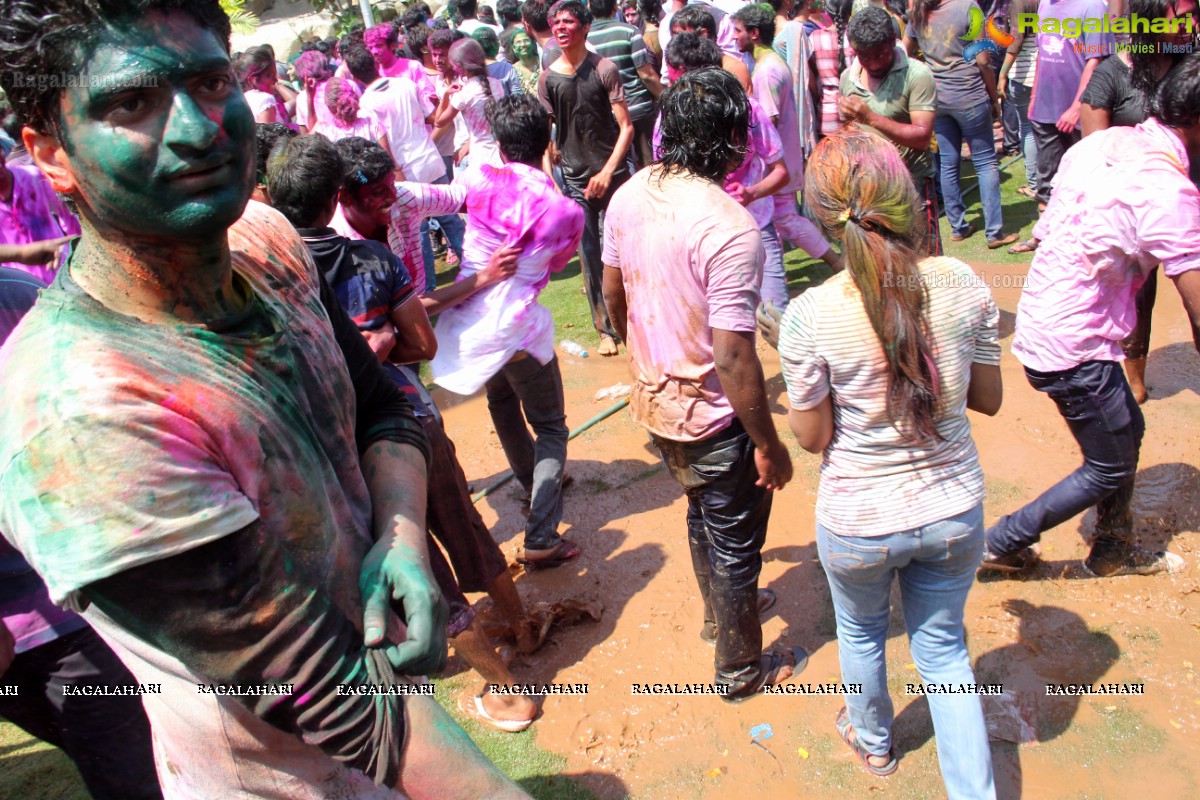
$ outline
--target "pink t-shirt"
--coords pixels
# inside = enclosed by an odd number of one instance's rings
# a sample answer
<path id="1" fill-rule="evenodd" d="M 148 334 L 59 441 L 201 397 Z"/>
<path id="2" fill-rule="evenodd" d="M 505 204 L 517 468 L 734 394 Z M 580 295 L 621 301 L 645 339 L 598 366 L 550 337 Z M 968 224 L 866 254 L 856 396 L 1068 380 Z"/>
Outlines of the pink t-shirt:
<path id="1" fill-rule="evenodd" d="M 470 167 L 455 181 L 467 189 L 467 224 L 461 268 L 457 280 L 464 280 L 484 268 L 493 253 L 506 245 L 522 248 L 516 272 L 509 278 L 478 292 L 462 303 L 441 313 L 436 328 L 438 351 L 430 365 L 435 381 L 446 389 L 464 395 L 476 392 L 519 351 L 524 351 L 543 365 L 554 358 L 554 323 L 550 311 L 537 301 L 551 274 L 562 270 L 575 254 L 582 235 L 584 220 L 581 206 L 561 194 L 550 177 L 539 169 L 518 162 L 495 166 Z"/>
<path id="2" fill-rule="evenodd" d="M 316 121 L 310 121 L 308 117 L 308 110 L 307 89 L 301 90 L 296 99 L 295 112 L 295 120 L 297 124 L 306 128 L 310 128 L 318 124 L 331 123 L 333 118 L 326 101 L 326 89 L 329 81 L 324 81 L 317 85 L 313 102 Z"/>
<path id="3" fill-rule="evenodd" d="M 419 95 L 423 102 L 429 102 L 436 105 L 437 101 L 437 94 L 434 84 L 429 75 L 425 70 L 421 62 L 412 59 L 398 58 L 388 69 L 380 68 L 379 73 L 381 77 L 401 77 L 408 78 L 417 86 Z"/>
<path id="4" fill-rule="evenodd" d="M 754 67 L 751 78 L 754 95 L 768 118 L 777 117 L 776 127 L 782 142 L 784 160 L 789 172 L 789 182 L 781 192 L 795 193 L 803 187 L 804 152 L 800 134 L 799 120 L 792 84 L 792 74 L 786 62 L 771 49 L 763 54 Z"/>
<path id="5" fill-rule="evenodd" d="M 360 113 L 360 117 L 355 118 L 354 124 L 347 128 L 331 118 L 328 122 L 320 122 L 313 128 L 312 133 L 323 135 L 333 143 L 349 137 L 360 137 L 376 143 L 383 137 L 384 131 L 373 115 Z"/>
<path id="6" fill-rule="evenodd" d="M 605 220 L 603 263 L 621 270 L 628 306 L 628 343 L 634 380 L 630 407 L 635 420 L 653 434 L 675 441 L 700 441 L 729 426 L 736 416 L 721 386 L 713 358 L 713 328 L 737 332 L 753 332 L 765 257 L 759 228 L 750 213 L 727 195 L 719 185 L 701 178 L 662 174 L 655 167 L 639 171 L 613 195 Z"/>
<path id="7" fill-rule="evenodd" d="M 759 102 L 753 98 L 748 98 L 750 105 L 750 123 L 747 155 L 741 166 L 726 177 L 726 186 L 735 182 L 745 187 L 751 186 L 762 180 L 767 172 L 767 165 L 780 160 L 783 156 L 781 139 L 769 117 Z M 770 223 L 774 212 L 774 203 L 772 197 L 768 196 L 754 201 L 746 207 L 761 230 Z"/>
<path id="8" fill-rule="evenodd" d="M 1116 127 L 1088 136 L 1064 154 L 1057 174 L 1050 203 L 1033 232 L 1042 242 L 1036 253 L 1019 304 L 1012 350 L 1023 365 L 1039 372 L 1060 372 L 1091 360 L 1121 361 L 1124 357 L 1120 344 L 1136 324 L 1135 294 L 1151 270 L 1161 262 L 1168 278 L 1200 268 L 1200 190 L 1188 179 L 1189 165 L 1187 153 L 1178 137 L 1153 117 L 1135 127 Z"/>
<path id="9" fill-rule="evenodd" d="M 482 79 L 476 77 L 466 81 L 460 90 L 450 95 L 450 105 L 459 111 L 464 120 L 470 135 L 469 161 L 472 166 L 481 166 L 485 164 L 501 166 L 503 161 L 486 117 L 486 106 L 489 98 L 483 87 Z M 499 80 L 488 77 L 492 99 L 499 99 L 504 96 L 504 86 Z"/>
<path id="10" fill-rule="evenodd" d="M 13 192 L 9 203 L 0 198 L 0 244 L 20 245 L 80 234 L 79 222 L 51 187 L 48 181 L 36 167 L 11 164 L 7 167 L 13 176 Z M 53 280 L 58 264 L 49 267 L 8 262 L 0 265 L 25 272 L 47 283 Z"/>

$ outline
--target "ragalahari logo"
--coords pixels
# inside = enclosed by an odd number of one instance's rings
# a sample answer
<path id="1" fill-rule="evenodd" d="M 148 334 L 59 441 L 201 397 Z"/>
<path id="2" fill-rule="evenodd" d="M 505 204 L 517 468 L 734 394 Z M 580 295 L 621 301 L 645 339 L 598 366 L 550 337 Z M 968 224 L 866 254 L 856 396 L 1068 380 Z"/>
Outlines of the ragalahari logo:
<path id="1" fill-rule="evenodd" d="M 971 43 L 964 48 L 963 55 L 965 61 L 973 63 L 981 52 L 987 51 L 996 55 L 1002 54 L 1014 41 L 1015 37 L 1001 30 L 995 21 L 994 15 L 985 18 L 983 12 L 977 7 L 970 7 L 969 12 L 969 27 L 966 35 L 960 38 Z"/>

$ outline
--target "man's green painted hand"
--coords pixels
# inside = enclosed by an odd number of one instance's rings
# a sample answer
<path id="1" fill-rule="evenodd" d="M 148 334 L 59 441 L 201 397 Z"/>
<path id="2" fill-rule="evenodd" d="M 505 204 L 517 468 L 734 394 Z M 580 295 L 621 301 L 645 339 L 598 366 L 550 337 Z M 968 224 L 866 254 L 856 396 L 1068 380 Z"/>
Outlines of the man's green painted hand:
<path id="1" fill-rule="evenodd" d="M 363 599 L 365 643 L 368 647 L 385 645 L 388 611 L 394 608 L 406 625 L 405 641 L 396 644 L 386 644 L 386 653 L 391 664 L 400 672 L 423 675 L 439 672 L 444 667 L 448 658 L 446 632 L 448 607 L 430 569 L 426 555 L 390 536 L 377 541 L 365 558 L 360 576 L 360 591 Z"/>

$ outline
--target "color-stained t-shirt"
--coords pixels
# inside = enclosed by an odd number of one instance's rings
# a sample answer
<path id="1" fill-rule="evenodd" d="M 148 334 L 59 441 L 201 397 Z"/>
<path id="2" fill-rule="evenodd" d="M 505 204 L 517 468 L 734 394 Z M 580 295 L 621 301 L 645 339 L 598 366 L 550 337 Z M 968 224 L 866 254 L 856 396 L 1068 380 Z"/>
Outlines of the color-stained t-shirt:
<path id="1" fill-rule="evenodd" d="M 903 49 L 897 45 L 894 64 L 884 79 L 874 91 L 867 88 L 868 76 L 864 75 L 861 64 L 857 61 L 842 74 L 840 92 L 843 97 L 857 97 L 864 101 L 870 110 L 885 118 L 904 124 L 912 124 L 911 111 L 937 112 L 937 93 L 935 81 L 929 68 L 920 62 L 909 58 Z M 918 182 L 934 175 L 932 155 L 927 148 L 920 150 L 897 144 L 898 149 L 913 177 Z"/>
<path id="2" fill-rule="evenodd" d="M 1076 31 L 1076 35 L 1069 37 L 1060 33 L 1041 32 L 1050 20 L 1070 20 L 1066 25 L 1082 28 L 1085 20 L 1100 21 L 1108 14 L 1106 0 L 1042 0 L 1038 8 L 1039 22 L 1036 90 L 1029 111 L 1029 119 L 1044 124 L 1054 124 L 1064 112 L 1068 110 L 1076 98 L 1084 69 L 1088 60 L 1105 57 L 1115 52 L 1114 34 L 1108 33 Z"/>
<path id="3" fill-rule="evenodd" d="M 792 74 L 787 64 L 779 55 L 769 48 L 762 48 L 756 55 L 757 60 L 751 76 L 753 95 L 769 118 L 773 118 L 782 143 L 784 161 L 789 171 L 789 181 L 780 193 L 793 193 L 802 189 L 804 178 L 804 153 L 792 81 Z"/>
<path id="4" fill-rule="evenodd" d="M 1024 366 L 1040 372 L 1060 372 L 1091 360 L 1120 361 L 1125 357 L 1120 344 L 1136 324 L 1135 294 L 1159 262 L 1169 278 L 1200 267 L 1200 192 L 1188 177 L 1189 157 L 1180 139 L 1153 117 L 1134 127 L 1116 127 L 1091 134 L 1066 151 L 1056 175 L 1051 200 L 1032 234 L 1040 240 L 1018 307 L 1012 351 Z"/>
<path id="5" fill-rule="evenodd" d="M 538 95 L 543 107 L 553 116 L 556 129 L 556 144 L 560 154 L 564 180 L 576 183 L 585 183 L 604 168 L 618 142 L 619 128 L 612 110 L 612 105 L 625 100 L 624 90 L 619 71 L 612 62 L 594 53 L 589 53 L 572 74 L 563 74 L 546 67 L 539 77 Z M 627 170 L 622 160 L 613 177 L 620 179 Z"/>
<path id="6" fill-rule="evenodd" d="M 274 121 L 294 128 L 291 118 L 283 101 L 274 94 L 255 89 L 244 91 L 244 96 L 256 119 L 267 111 L 274 108 L 275 114 Z"/>
<path id="7" fill-rule="evenodd" d="M 422 252 L 420 226 L 424 219 L 457 213 L 465 201 L 466 193 L 462 186 L 455 185 L 396 182 L 395 187 L 398 199 L 391 209 L 387 231 L 388 247 L 404 264 L 418 293 L 423 293 L 426 284 L 424 262 Z M 366 239 L 346 219 L 342 208 L 339 204 L 330 225 L 338 234 L 352 240 Z"/>
<path id="8" fill-rule="evenodd" d="M 0 198 L 0 244 L 21 245 L 80 234 L 79 221 L 53 189 L 37 167 L 8 164 L 13 181 L 12 198 L 7 202 Z M 24 272 L 47 283 L 52 280 L 57 269 L 56 262 L 49 266 L 31 265 L 9 262 L 0 265 Z"/>
<path id="9" fill-rule="evenodd" d="M 782 141 L 769 116 L 758 101 L 750 97 L 750 125 L 746 156 L 741 166 L 727 175 L 725 184 L 737 183 L 745 187 L 753 186 L 765 177 L 768 166 L 784 157 Z M 760 229 L 770 224 L 774 211 L 774 201 L 770 195 L 755 200 L 746 207 Z"/>
<path id="10" fill-rule="evenodd" d="M 978 66 L 974 61 L 968 62 L 963 57 L 964 48 L 971 43 L 962 39 L 969 29 L 971 12 L 982 13 L 975 0 L 945 0 L 929 10 L 925 26 L 920 31 L 912 23 L 907 28 L 906 37 L 917 41 L 936 82 L 938 107 L 943 110 L 966 110 L 989 101 L 989 96 Z"/>
<path id="11" fill-rule="evenodd" d="M 446 175 L 445 165 L 430 135 L 430 130 L 425 121 L 436 109 L 436 97 L 422 96 L 418 86 L 408 78 L 379 78 L 364 90 L 359 108 L 375 117 L 387 137 L 392 156 L 408 180 L 430 184 Z"/>
<path id="12" fill-rule="evenodd" d="M 385 327 L 391 316 L 406 303 L 415 299 L 411 277 L 395 255 L 383 244 L 370 240 L 352 240 L 339 234 L 331 227 L 298 230 L 315 263 L 333 290 L 341 306 L 360 330 L 373 331 Z"/>
<path id="13" fill-rule="evenodd" d="M 350 126 L 345 126 L 338 120 L 331 118 L 328 123 L 318 122 L 311 133 L 321 135 L 333 142 L 352 137 L 360 137 L 376 143 L 381 140 L 386 133 L 375 117 L 365 110 L 360 110 L 360 114 Z"/>
<path id="14" fill-rule="evenodd" d="M 811 47 L 811 64 L 815 70 L 820 101 L 816 119 L 817 133 L 822 137 L 830 135 L 841 129 L 839 109 L 839 86 L 840 76 L 844 68 L 839 68 L 839 40 L 837 28 L 822 11 L 822 20 L 828 24 L 818 27 L 808 34 Z M 849 67 L 855 59 L 855 52 L 843 36 L 841 43 L 845 68 Z"/>
<path id="15" fill-rule="evenodd" d="M 230 642 L 221 627 L 203 633 L 202 656 L 189 663 L 136 633 L 137 619 L 119 624 L 93 604 L 83 614 L 142 684 L 161 684 L 161 693 L 142 697 L 153 729 L 159 778 L 166 798 L 220 797 L 325 800 L 330 797 L 390 799 L 401 797 L 290 730 L 304 719 L 328 721 L 336 747 L 362 747 L 404 727 L 397 698 L 347 698 L 315 704 L 304 688 L 365 673 L 377 681 L 391 678 L 361 645 L 362 604 L 357 577 L 372 540 L 371 502 L 359 460 L 356 425 L 376 422 L 357 418 L 357 383 L 327 314 L 318 274 L 298 235 L 279 213 L 253 202 L 228 234 L 236 291 L 250 299 L 245 310 L 213 326 L 147 324 L 111 311 L 78 288 L 65 268 L 0 351 L 0 388 L 7 404 L 0 423 L 0 529 L 42 575 L 55 602 L 82 606 L 81 589 L 144 565 L 160 564 L 205 545 L 220 545 L 259 566 L 254 584 L 266 595 L 242 601 L 269 626 L 274 599 L 288 595 L 306 611 L 285 617 L 259 639 Z M 213 682 L 208 666 L 225 674 L 261 676 L 261 683 L 297 680 L 298 695 L 237 697 L 196 690 Z M 228 599 L 214 596 L 201 619 L 217 620 Z M 416 420 L 407 415 L 405 441 L 424 443 Z M 397 743 L 379 745 L 398 761 Z M 359 350 L 370 351 L 349 325 Z"/>
<path id="16" fill-rule="evenodd" d="M 328 81 L 322 81 L 316 88 L 313 100 L 313 107 L 315 115 L 315 120 L 309 120 L 308 107 L 307 88 L 301 90 L 296 98 L 294 119 L 297 124 L 306 128 L 313 128 L 316 124 L 325 122 L 332 123 L 332 114 L 329 109 L 326 99 L 326 92 Z"/>
<path id="17" fill-rule="evenodd" d="M 436 91 L 433 81 L 420 61 L 399 57 L 390 68 L 378 70 L 381 77 L 389 77 L 406 78 L 414 83 L 422 102 L 432 102 L 436 104 Z"/>
<path id="18" fill-rule="evenodd" d="M 772 44 L 773 48 L 787 64 L 792 74 L 792 84 L 797 110 L 801 138 L 806 158 L 816 144 L 815 133 L 815 112 L 812 93 L 809 89 L 812 50 L 808 35 L 800 23 L 792 20 L 777 30 Z"/>
<path id="19" fill-rule="evenodd" d="M 755 317 L 765 258 L 760 230 L 750 213 L 728 196 L 718 184 L 695 176 L 663 175 L 652 166 L 638 172 L 614 194 L 605 219 L 603 263 L 621 270 L 628 308 L 628 342 L 632 372 L 631 411 L 635 420 L 652 434 L 675 442 L 703 441 L 729 426 L 736 417 L 718 378 L 713 355 L 713 328 L 735 332 L 755 332 Z"/>
<path id="20" fill-rule="evenodd" d="M 15 652 L 19 654 L 85 627 L 87 623 L 79 615 L 62 609 L 52 603 L 45 584 L 21 554 L 6 541 L 0 537 L 0 619 L 15 639 Z M 0 345 L 4 342 L 18 323 L 35 304 L 39 293 L 46 286 L 43 282 L 23 272 L 0 267 Z"/>
<path id="21" fill-rule="evenodd" d="M 498 145 L 493 137 L 486 113 L 486 109 L 489 99 L 499 99 L 506 94 L 502 82 L 490 77 L 486 77 L 491 93 L 491 97 L 485 90 L 483 82 L 484 78 L 477 77 L 466 81 L 460 90 L 450 95 L 450 105 L 457 110 L 464 120 L 470 136 L 469 158 L 471 166 L 480 166 L 487 163 L 499 167 L 503 162 Z"/>
<path id="22" fill-rule="evenodd" d="M 1081 103 L 1110 111 L 1109 126 L 1134 126 L 1142 122 L 1147 118 L 1148 110 L 1140 94 L 1133 89 L 1131 81 L 1131 68 L 1119 57 L 1111 57 L 1105 59 L 1098 65 L 1081 97 Z"/>
<path id="23" fill-rule="evenodd" d="M 913 444 L 892 421 L 887 413 L 888 373 L 884 348 L 865 311 L 862 295 L 846 271 L 792 300 L 781 321 L 779 351 L 791 409 L 809 410 L 832 397 L 835 433 L 823 456 L 816 509 L 817 522 L 841 536 L 872 537 L 913 529 L 967 511 L 984 500 L 984 479 L 966 412 L 971 364 L 999 365 L 1001 354 L 998 335 L 999 313 L 988 288 L 965 263 L 952 258 L 933 257 L 918 263 L 919 278 L 928 288 L 929 340 L 938 378 L 939 399 L 935 422 L 942 439 Z"/>
<path id="24" fill-rule="evenodd" d="M 582 207 L 559 192 L 552 179 L 540 169 L 512 161 L 499 167 L 485 166 L 466 170 L 456 181 L 467 190 L 467 221 L 462 264 L 456 280 L 464 280 L 485 267 L 493 253 L 506 246 L 521 247 L 515 274 L 480 291 L 461 303 L 440 313 L 436 328 L 438 351 L 430 365 L 436 383 L 455 393 L 469 395 L 480 389 L 520 350 L 545 365 L 554 358 L 554 321 L 549 310 L 537 302 L 551 275 L 562 270 L 575 254 L 584 230 Z"/>
<path id="25" fill-rule="evenodd" d="M 594 19 L 587 36 L 588 46 L 599 55 L 611 61 L 619 70 L 624 88 L 626 102 L 631 120 L 641 120 L 654 112 L 654 99 L 637 73 L 638 69 L 652 62 L 652 56 L 646 48 L 642 34 L 635 28 L 611 18 Z"/>

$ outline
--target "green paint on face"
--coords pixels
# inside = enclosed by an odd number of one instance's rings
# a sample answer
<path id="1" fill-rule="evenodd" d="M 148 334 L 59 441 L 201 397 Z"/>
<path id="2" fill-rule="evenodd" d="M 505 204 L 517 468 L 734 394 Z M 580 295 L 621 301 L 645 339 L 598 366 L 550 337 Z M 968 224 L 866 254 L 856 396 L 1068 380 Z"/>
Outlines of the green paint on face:
<path id="1" fill-rule="evenodd" d="M 536 54 L 533 43 L 529 36 L 523 33 L 519 33 L 514 36 L 512 45 L 514 53 L 522 60 L 531 60 Z"/>
<path id="2" fill-rule="evenodd" d="M 221 235 L 242 213 L 253 189 L 254 119 L 233 77 L 228 55 L 212 32 L 202 29 L 188 15 L 156 13 L 111 27 L 96 40 L 81 69 L 91 77 L 86 86 L 65 89 L 61 98 L 62 142 L 79 188 L 74 199 L 99 228 L 111 227 L 136 237 L 195 240 Z"/>

